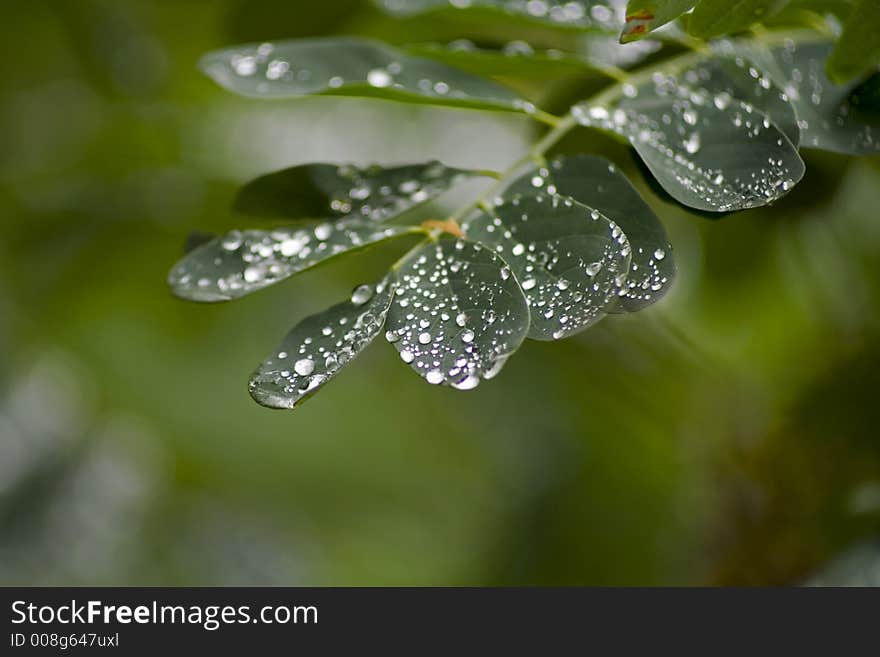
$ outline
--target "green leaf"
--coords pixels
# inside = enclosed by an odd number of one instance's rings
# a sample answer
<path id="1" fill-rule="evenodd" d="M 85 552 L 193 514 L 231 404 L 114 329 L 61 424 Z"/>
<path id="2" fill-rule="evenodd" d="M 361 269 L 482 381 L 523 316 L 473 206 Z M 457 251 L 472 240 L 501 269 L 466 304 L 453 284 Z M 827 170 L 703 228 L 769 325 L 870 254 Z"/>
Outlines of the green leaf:
<path id="1" fill-rule="evenodd" d="M 295 326 L 271 356 L 266 359 L 252 375 L 249 384 L 249 391 L 254 400 L 264 406 L 279 409 L 292 409 L 317 391 L 366 348 L 381 331 L 394 289 L 387 279 L 376 285 L 360 285 L 353 291 L 351 299 L 305 319 Z"/>
<path id="2" fill-rule="evenodd" d="M 623 230 L 631 248 L 631 263 L 625 286 L 616 306 L 611 308 L 609 312 L 635 312 L 659 300 L 672 286 L 676 271 L 671 245 L 661 222 L 625 176 L 609 160 L 591 155 L 573 155 L 552 160 L 547 170 L 545 189 L 552 185 L 556 193 L 567 196 L 584 205 L 598 210 Z"/>
<path id="3" fill-rule="evenodd" d="M 642 38 L 652 31 L 674 20 L 692 8 L 700 0 L 631 0 L 627 3 L 625 22 L 620 39 L 621 43 L 627 43 Z"/>
<path id="4" fill-rule="evenodd" d="M 529 311 L 523 292 L 505 262 L 488 248 L 461 240 L 443 238 L 436 242 L 430 242 L 410 253 L 393 274 L 398 288 L 388 313 L 386 339 L 394 345 L 403 360 L 430 383 L 447 385 L 460 389 L 470 389 L 499 372 L 507 358 L 520 346 L 529 330 Z"/>
<path id="5" fill-rule="evenodd" d="M 267 98 L 287 98 L 315 94 L 377 97 L 439 105 L 470 106 L 514 111 L 524 109 L 524 102 L 512 91 L 493 82 L 428 59 L 414 57 L 379 41 L 352 37 L 306 39 L 271 43 L 244 45 L 209 53 L 202 58 L 200 65 L 202 70 L 224 88 L 244 96 Z"/>
<path id="6" fill-rule="evenodd" d="M 720 41 L 716 46 L 720 52 L 734 56 L 743 56 L 748 58 L 785 93 L 795 110 L 800 130 L 800 146 L 854 155 L 868 155 L 880 152 L 880 112 L 877 107 L 859 102 L 861 88 L 872 85 L 871 78 L 861 87 L 853 84 L 837 85 L 828 80 L 825 71 L 825 63 L 833 47 L 831 43 L 823 41 L 800 41 L 787 39 L 783 46 L 769 48 L 755 41 Z"/>
<path id="7" fill-rule="evenodd" d="M 374 221 L 385 221 L 436 197 L 464 178 L 488 175 L 488 172 L 452 168 L 436 161 L 426 163 L 389 167 L 377 165 L 361 168 L 353 165 L 309 164 L 292 167 L 256 178 L 245 185 L 238 193 L 235 202 L 235 210 L 251 215 L 296 218 L 354 215 Z"/>
<path id="8" fill-rule="evenodd" d="M 624 288 L 630 265 L 630 247 L 625 235 L 618 226 L 597 211 L 565 197 L 538 192 L 533 194 L 508 196 L 499 206 L 474 213 L 462 225 L 468 238 L 492 247 L 509 265 L 526 296 L 531 314 L 529 337 L 540 340 L 562 339 L 580 331 L 600 320 L 617 301 Z"/>
<path id="9" fill-rule="evenodd" d="M 198 247 L 186 255 L 170 272 L 168 281 L 174 294 L 185 299 L 203 302 L 225 301 L 241 297 L 278 282 L 339 255 L 361 249 L 375 243 L 419 230 L 413 227 L 401 226 L 381 226 L 365 220 L 347 219 L 335 222 L 326 221 L 269 230 L 233 230 Z"/>
<path id="10" fill-rule="evenodd" d="M 558 27 L 585 30 L 603 30 L 616 31 L 620 26 L 616 13 L 616 3 L 612 0 L 410 0 L 375 0 L 377 5 L 392 15 L 406 17 L 445 11 L 458 11 L 469 15 L 488 14 L 497 22 L 499 19 L 512 18 Z"/>
<path id="11" fill-rule="evenodd" d="M 785 195 L 802 178 L 805 167 L 794 146 L 766 115 L 729 93 L 718 93 L 687 84 L 678 75 L 659 75 L 610 106 L 581 104 L 571 110 L 580 123 L 616 133 L 628 139 L 659 183 L 671 196 L 684 205 L 709 212 L 727 212 L 763 206 Z"/>
<path id="12" fill-rule="evenodd" d="M 834 49 L 827 63 L 827 70 L 830 78 L 835 82 L 840 84 L 848 82 L 869 71 L 876 71 L 880 63 L 880 0 L 859 0 L 846 22 Z"/>
<path id="13" fill-rule="evenodd" d="M 692 35 L 700 38 L 707 39 L 737 32 L 747 29 L 752 25 L 778 13 L 787 6 L 788 0 L 701 0 L 692 12 L 688 21 L 688 32 Z"/>
<path id="14" fill-rule="evenodd" d="M 787 96 L 768 76 L 764 74 L 747 59 L 742 57 L 731 58 L 719 56 L 715 56 L 686 70 L 681 76 L 686 84 L 712 94 L 717 102 L 723 105 L 727 95 L 749 103 L 769 117 L 776 127 L 780 129 L 794 146 L 799 146 L 800 133 L 794 108 Z"/>
<path id="15" fill-rule="evenodd" d="M 585 55 L 557 50 L 535 50 L 524 41 L 513 41 L 498 49 L 481 48 L 466 40 L 459 40 L 448 44 L 433 43 L 412 45 L 406 47 L 407 52 L 439 61 L 478 75 L 524 78 L 535 78 L 558 77 L 577 74 L 596 74 L 600 67 Z"/>

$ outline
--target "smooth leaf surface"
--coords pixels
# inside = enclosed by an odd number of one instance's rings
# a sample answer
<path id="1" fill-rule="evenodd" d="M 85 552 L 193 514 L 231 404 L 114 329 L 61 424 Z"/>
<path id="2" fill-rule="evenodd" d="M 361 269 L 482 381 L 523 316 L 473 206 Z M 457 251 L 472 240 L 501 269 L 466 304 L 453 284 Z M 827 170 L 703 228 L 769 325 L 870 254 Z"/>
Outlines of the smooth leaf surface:
<path id="1" fill-rule="evenodd" d="M 830 77 L 835 83 L 842 84 L 850 81 L 869 71 L 876 71 L 880 63 L 880 0 L 859 0 L 846 21 L 842 32 L 827 62 L 827 70 Z"/>
<path id="2" fill-rule="evenodd" d="M 206 54 L 201 61 L 202 70 L 224 88 L 245 96 L 267 98 L 287 98 L 313 94 L 328 94 L 375 97 L 443 105 L 472 106 L 511 110 L 522 109 L 522 100 L 512 91 L 491 81 L 431 60 L 412 56 L 379 41 L 352 37 L 306 39 L 239 46 Z"/>
<path id="3" fill-rule="evenodd" d="M 429 383 L 447 385 L 459 389 L 470 389 L 499 372 L 507 358 L 521 345 L 529 330 L 529 310 L 523 293 L 506 263 L 488 248 L 472 242 L 444 238 L 427 244 L 410 253 L 395 272 L 396 292 L 387 316 L 386 339 L 394 345 L 402 359 Z"/>
<path id="4" fill-rule="evenodd" d="M 676 75 L 657 75 L 611 107 L 579 105 L 573 108 L 573 114 L 580 123 L 614 132 L 628 139 L 657 180 L 670 195 L 684 205 L 709 212 L 727 212 L 763 206 L 785 195 L 804 176 L 804 164 L 791 142 L 766 116 L 752 105 L 727 93 L 715 93 L 697 86 L 691 87 Z"/>
<path id="5" fill-rule="evenodd" d="M 700 0 L 699 4 L 695 7 L 688 20 L 688 32 L 692 35 L 700 38 L 707 39 L 742 31 L 754 24 L 774 15 L 783 9 L 788 4 L 788 0 Z"/>
<path id="6" fill-rule="evenodd" d="M 618 226 L 597 211 L 565 197 L 538 192 L 533 194 L 515 195 L 490 210 L 481 210 L 468 217 L 463 225 L 467 238 L 492 247 L 509 265 L 527 298 L 531 315 L 529 338 L 541 340 L 562 339 L 580 331 L 600 320 L 617 301 L 624 288 L 630 264 L 630 247 L 625 235 Z"/>
<path id="7" fill-rule="evenodd" d="M 487 175 L 483 172 L 452 168 L 436 161 L 426 163 L 389 167 L 377 165 L 362 168 L 352 165 L 340 165 L 315 163 L 291 167 L 259 177 L 245 185 L 238 193 L 235 202 L 235 209 L 244 213 L 259 216 L 275 216 L 291 218 L 307 218 L 352 215 L 375 221 L 384 221 L 435 198 L 464 178 Z"/>
<path id="8" fill-rule="evenodd" d="M 861 87 L 854 84 L 835 85 L 825 75 L 825 63 L 834 45 L 824 41 L 797 41 L 789 39 L 782 46 L 770 48 L 755 42 L 722 40 L 714 46 L 724 54 L 747 57 L 787 95 L 795 110 L 800 130 L 800 147 L 814 148 L 853 155 L 868 155 L 880 152 L 880 109 L 870 103 L 862 106 L 859 102 Z M 873 82 L 870 78 L 864 85 L 870 86 Z"/>
<path id="9" fill-rule="evenodd" d="M 377 5 L 393 15 L 405 17 L 448 10 L 471 14 L 482 13 L 491 13 L 496 21 L 500 18 L 509 17 L 559 27 L 587 30 L 605 30 L 614 31 L 621 27 L 616 13 L 617 3 L 612 0 L 418 0 L 376 0 Z"/>
<path id="10" fill-rule="evenodd" d="M 269 230 L 233 230 L 198 247 L 186 255 L 170 272 L 168 281 L 174 294 L 185 299 L 203 302 L 225 301 L 241 297 L 273 284 L 334 257 L 366 247 L 377 242 L 413 232 L 414 227 L 398 226 L 381 226 L 365 220 L 349 219 L 335 222 L 326 221 Z"/>
<path id="11" fill-rule="evenodd" d="M 376 285 L 360 285 L 352 293 L 351 299 L 305 319 L 295 326 L 271 356 L 266 359 L 252 375 L 249 384 L 249 391 L 254 400 L 264 406 L 280 409 L 292 409 L 323 386 L 372 342 L 382 329 L 387 311 L 393 295 L 393 287 L 386 279 Z"/>
<path id="12" fill-rule="evenodd" d="M 642 38 L 654 30 L 674 20 L 692 8 L 700 0 L 631 0 L 627 3 L 625 22 L 620 39 L 621 43 L 627 43 Z"/>
<path id="13" fill-rule="evenodd" d="M 657 301 L 671 288 L 676 272 L 672 248 L 662 223 L 625 176 L 609 160 L 591 155 L 575 155 L 555 159 L 550 164 L 545 188 L 552 185 L 558 194 L 570 197 L 582 204 L 596 209 L 622 229 L 631 247 L 631 262 L 623 293 L 619 296 L 617 305 L 611 308 L 609 312 L 635 312 Z"/>
<path id="14" fill-rule="evenodd" d="M 513 41 L 500 48 L 494 49 L 479 47 L 469 40 L 458 40 L 448 44 L 420 44 L 407 46 L 406 50 L 411 53 L 446 63 L 459 69 L 480 75 L 528 78 L 597 73 L 597 67 L 587 56 L 558 50 L 536 50 L 524 41 Z"/>

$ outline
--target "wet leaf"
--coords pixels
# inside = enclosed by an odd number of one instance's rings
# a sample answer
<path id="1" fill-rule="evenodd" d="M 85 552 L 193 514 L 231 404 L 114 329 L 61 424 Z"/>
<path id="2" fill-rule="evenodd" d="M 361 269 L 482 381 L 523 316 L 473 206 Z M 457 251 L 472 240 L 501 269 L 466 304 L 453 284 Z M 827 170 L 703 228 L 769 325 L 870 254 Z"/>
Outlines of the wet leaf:
<path id="1" fill-rule="evenodd" d="M 833 82 L 841 84 L 848 82 L 870 71 L 876 71 L 880 63 L 880 0 L 859 0 L 846 21 L 842 32 L 827 63 L 827 70 Z"/>
<path id="2" fill-rule="evenodd" d="M 620 39 L 621 43 L 627 43 L 642 38 L 654 30 L 674 20 L 692 8 L 700 0 L 630 0 L 627 5 L 625 22 Z"/>
<path id="3" fill-rule="evenodd" d="M 616 12 L 617 3 L 611 0 L 408 0 L 375 0 L 377 5 L 392 15 L 405 17 L 436 12 L 451 11 L 466 13 L 471 16 L 478 14 L 489 14 L 495 23 L 506 18 L 513 18 L 557 27 L 587 30 L 604 30 L 615 31 L 619 29 L 620 25 Z"/>
<path id="4" fill-rule="evenodd" d="M 412 56 L 379 41 L 352 37 L 306 39 L 271 43 L 243 45 L 209 53 L 202 58 L 200 65 L 203 71 L 223 87 L 240 95 L 265 98 L 286 98 L 315 94 L 378 97 L 431 104 L 478 107 L 511 110 L 523 110 L 523 101 L 512 91 L 493 82 L 431 60 Z"/>
<path id="5" fill-rule="evenodd" d="M 687 85 L 711 93 L 718 103 L 724 105 L 726 94 L 751 104 L 770 118 L 773 123 L 785 134 L 794 146 L 799 146 L 800 133 L 794 108 L 785 93 L 770 78 L 744 57 L 728 57 L 716 56 L 687 69 L 681 76 Z"/>
<path id="6" fill-rule="evenodd" d="M 393 286 L 386 279 L 376 285 L 361 285 L 353 290 L 351 299 L 305 319 L 294 327 L 272 355 L 268 357 L 252 375 L 249 384 L 249 391 L 254 400 L 264 406 L 280 409 L 292 409 L 316 392 L 366 348 L 381 331 L 393 293 Z"/>
<path id="7" fill-rule="evenodd" d="M 493 209 L 479 210 L 465 220 L 463 227 L 468 238 L 489 246 L 506 261 L 528 299 L 531 316 L 529 338 L 542 340 L 562 339 L 580 331 L 601 319 L 616 303 L 625 286 L 630 264 L 630 246 L 623 231 L 613 222 L 596 210 L 577 203 L 570 198 L 539 192 L 509 196 Z M 536 173 L 534 183 L 545 179 Z"/>
<path id="8" fill-rule="evenodd" d="M 348 219 L 335 222 L 326 221 L 269 230 L 233 230 L 198 247 L 186 255 L 170 272 L 168 281 L 174 294 L 185 299 L 203 302 L 225 301 L 241 297 L 285 279 L 334 257 L 360 249 L 381 241 L 413 232 L 416 228 L 404 226 L 380 226 L 364 220 Z"/>
<path id="9" fill-rule="evenodd" d="M 552 185 L 558 194 L 570 197 L 582 204 L 596 209 L 622 229 L 628 239 L 631 250 L 631 263 L 625 286 L 616 306 L 610 307 L 610 312 L 637 311 L 659 300 L 672 286 L 676 270 L 672 249 L 663 226 L 655 214 L 627 179 L 614 164 L 603 158 L 589 155 L 575 155 L 556 159 L 549 164 L 546 187 Z"/>
<path id="10" fill-rule="evenodd" d="M 394 273 L 397 289 L 388 313 L 386 339 L 394 345 L 403 360 L 429 383 L 447 385 L 460 389 L 470 389 L 499 372 L 507 358 L 518 348 L 528 333 L 529 313 L 523 292 L 505 262 L 488 248 L 471 242 L 444 238 L 427 244 L 410 253 Z"/>
<path id="11" fill-rule="evenodd" d="M 770 48 L 753 41 L 735 41 L 725 40 L 717 43 L 716 48 L 724 54 L 747 57 L 786 94 L 794 107 L 800 130 L 800 146 L 856 155 L 877 154 L 880 150 L 880 112 L 877 107 L 859 105 L 860 87 L 854 84 L 836 85 L 829 81 L 825 73 L 825 63 L 834 45 L 825 41 L 797 41 L 789 39 L 782 46 Z M 870 86 L 873 80 L 869 79 L 864 84 Z"/>
<path id="12" fill-rule="evenodd" d="M 718 93 L 688 84 L 679 76 L 657 74 L 651 80 L 609 106 L 577 105 L 571 111 L 581 124 L 611 131 L 628 139 L 662 187 L 676 200 L 689 207 L 711 212 L 727 212 L 763 206 L 785 195 L 804 176 L 804 164 L 791 142 L 770 119 L 751 104 L 734 97 L 729 93 Z"/>
<path id="13" fill-rule="evenodd" d="M 244 213 L 259 216 L 281 216 L 291 218 L 307 218 L 352 215 L 375 221 L 384 221 L 436 197 L 464 178 L 486 175 L 486 172 L 450 168 L 437 161 L 425 163 L 390 167 L 375 165 L 363 168 L 352 165 L 308 164 L 288 168 L 259 177 L 245 185 L 239 192 L 235 201 L 235 209 Z"/>
<path id="14" fill-rule="evenodd" d="M 788 0 L 700 0 L 699 4 L 695 7 L 688 20 L 688 31 L 691 35 L 705 39 L 731 34 L 742 31 L 759 22 L 778 13 L 788 4 Z"/>

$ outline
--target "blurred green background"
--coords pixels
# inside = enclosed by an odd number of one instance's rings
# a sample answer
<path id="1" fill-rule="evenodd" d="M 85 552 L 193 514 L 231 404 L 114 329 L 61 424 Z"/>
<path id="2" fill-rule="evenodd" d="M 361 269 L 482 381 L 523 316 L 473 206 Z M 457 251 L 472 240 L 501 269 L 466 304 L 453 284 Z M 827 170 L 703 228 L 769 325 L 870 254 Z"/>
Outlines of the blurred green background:
<path id="1" fill-rule="evenodd" d="M 238 42 L 334 33 L 371 33 L 398 43 L 470 35 L 466 23 L 387 19 L 359 0 L 318 3 L 288 0 L 36 0 L 5 4 L 0 30 L 3 70 L 0 91 L 0 354 L 0 584 L 319 585 L 795 584 L 810 580 L 833 559 L 847 575 L 820 581 L 864 583 L 866 568 L 846 569 L 847 553 L 874 564 L 880 527 L 880 173 L 876 162 L 807 153 L 808 176 L 783 203 L 713 221 L 692 215 L 650 192 L 626 148 L 586 130 L 574 133 L 560 148 L 604 153 L 627 171 L 668 227 L 681 271 L 666 300 L 638 315 L 614 317 L 558 345 L 528 342 L 496 380 L 467 393 L 424 385 L 381 339 L 319 395 L 294 412 L 271 412 L 251 402 L 246 377 L 297 320 L 343 298 L 358 283 L 375 279 L 406 245 L 396 242 L 319 269 L 238 302 L 207 307 L 172 299 L 164 280 L 190 230 L 217 232 L 254 221 L 229 209 L 236 187 L 257 174 L 309 160 L 395 163 L 436 158 L 455 166 L 505 167 L 535 138 L 535 126 L 521 117 L 365 100 L 319 98 L 263 103 L 235 98 L 212 85 L 194 67 L 201 52 Z M 570 78 L 544 90 L 551 104 L 593 83 Z M 453 207 L 467 190 L 441 198 L 440 206 Z"/>

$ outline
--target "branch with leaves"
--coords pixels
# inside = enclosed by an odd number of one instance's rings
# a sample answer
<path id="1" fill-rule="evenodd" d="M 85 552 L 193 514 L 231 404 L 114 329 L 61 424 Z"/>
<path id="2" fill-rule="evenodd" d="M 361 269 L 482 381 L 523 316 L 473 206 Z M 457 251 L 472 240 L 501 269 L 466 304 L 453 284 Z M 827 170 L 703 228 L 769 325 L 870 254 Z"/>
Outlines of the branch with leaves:
<path id="1" fill-rule="evenodd" d="M 590 154 L 551 158 L 551 149 L 575 127 L 597 129 L 631 145 L 662 189 L 683 206 L 710 213 L 728 213 L 767 205 L 789 193 L 806 171 L 799 149 L 812 148 L 854 155 L 880 153 L 880 75 L 876 74 L 875 42 L 868 38 L 869 58 L 854 58 L 845 37 L 874 2 L 857 2 L 839 41 L 829 35 L 843 3 L 791 2 L 631 2 L 624 16 L 615 2 L 385 0 L 379 5 L 398 16 L 449 11 L 511 20 L 513 26 L 534 23 L 580 34 L 586 47 L 579 51 L 537 50 L 520 41 L 495 51 L 463 41 L 397 47 L 360 37 L 311 39 L 235 47 L 205 55 L 201 68 L 220 85 L 237 94 L 261 98 L 286 98 L 317 94 L 370 97 L 527 115 L 549 129 L 523 156 L 504 171 L 462 170 L 435 161 L 396 167 L 308 164 L 261 176 L 241 189 L 235 207 L 244 213 L 282 217 L 295 222 L 269 230 L 235 230 L 195 247 L 172 270 L 168 280 L 175 295 L 197 301 L 222 301 L 241 297 L 340 255 L 404 235 L 422 234 L 424 239 L 392 267 L 380 282 L 356 286 L 351 298 L 299 323 L 250 378 L 250 394 L 265 407 L 292 408 L 317 391 L 381 333 L 397 350 L 400 358 L 428 382 L 467 390 L 496 375 L 525 339 L 558 340 L 578 333 L 611 313 L 639 311 L 662 297 L 675 279 L 674 252 L 656 215 L 612 162 Z M 561 72 L 603 76 L 611 83 L 561 116 L 552 115 L 493 77 L 556 76 Z M 441 220 L 406 224 L 406 213 L 467 179 L 480 177 L 496 179 L 485 194 Z M 650 36 L 655 43 L 608 44 L 611 31 L 625 42 Z M 637 64 L 650 54 L 653 62 L 630 71 L 620 67 Z M 749 28 L 749 33 L 704 41 Z"/>

